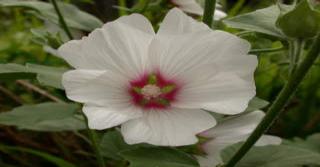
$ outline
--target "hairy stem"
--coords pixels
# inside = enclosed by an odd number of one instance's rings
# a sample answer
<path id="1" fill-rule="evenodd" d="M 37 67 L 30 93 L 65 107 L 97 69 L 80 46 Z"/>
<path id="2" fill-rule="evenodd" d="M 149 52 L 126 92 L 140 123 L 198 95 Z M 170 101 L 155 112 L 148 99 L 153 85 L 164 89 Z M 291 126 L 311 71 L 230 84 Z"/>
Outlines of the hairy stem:
<path id="1" fill-rule="evenodd" d="M 203 22 L 209 26 L 211 29 L 212 27 L 212 23 L 213 21 L 215 8 L 216 4 L 216 0 L 206 0 L 205 3 L 203 18 Z"/>
<path id="2" fill-rule="evenodd" d="M 290 76 L 288 81 L 284 87 L 279 94 L 274 102 L 268 110 L 266 115 L 250 136 L 242 146 L 229 161 L 224 167 L 234 167 L 245 155 L 256 142 L 263 134 L 273 123 L 279 115 L 294 93 L 297 88 L 319 55 L 320 51 L 320 34 L 316 39 L 311 49 L 304 59 L 292 75 Z"/>
<path id="3" fill-rule="evenodd" d="M 85 120 L 86 126 L 87 131 L 90 139 L 91 140 L 91 144 L 96 155 L 97 160 L 99 164 L 99 167 L 104 167 L 106 166 L 105 163 L 104 159 L 100 150 L 98 146 L 98 138 L 96 133 L 94 132 L 96 131 L 91 130 L 88 125 L 88 120 L 86 116 L 83 112 L 81 112 Z"/>
<path id="4" fill-rule="evenodd" d="M 67 24 L 62 14 L 56 1 L 57 0 L 51 0 L 51 2 L 53 5 L 56 12 L 58 16 L 61 27 L 62 27 L 70 40 L 74 39 L 73 38 L 73 37 L 69 28 L 67 25 Z"/>

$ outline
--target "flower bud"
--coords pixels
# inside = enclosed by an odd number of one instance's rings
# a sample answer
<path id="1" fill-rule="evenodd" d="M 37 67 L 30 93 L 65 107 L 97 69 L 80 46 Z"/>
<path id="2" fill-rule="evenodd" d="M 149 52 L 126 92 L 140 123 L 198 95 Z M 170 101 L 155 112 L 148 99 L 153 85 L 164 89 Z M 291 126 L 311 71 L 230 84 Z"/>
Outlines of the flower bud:
<path id="1" fill-rule="evenodd" d="M 320 27 L 320 12 L 317 11 L 313 9 L 312 8 L 308 0 L 303 0 L 292 10 L 280 16 L 279 17 L 277 21 L 277 27 L 280 28 L 285 35 L 291 38 L 311 38 L 315 36 L 319 33 Z"/>

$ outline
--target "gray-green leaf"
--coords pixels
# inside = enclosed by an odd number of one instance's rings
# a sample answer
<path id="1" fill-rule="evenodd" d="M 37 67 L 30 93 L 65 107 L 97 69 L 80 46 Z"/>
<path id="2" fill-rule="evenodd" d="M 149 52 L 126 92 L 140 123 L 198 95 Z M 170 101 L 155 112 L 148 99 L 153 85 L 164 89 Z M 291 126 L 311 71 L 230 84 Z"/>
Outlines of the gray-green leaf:
<path id="1" fill-rule="evenodd" d="M 0 113 L 0 124 L 5 125 L 11 126 L 15 126 L 21 129 L 33 130 L 38 131 L 59 131 L 74 130 L 78 130 L 85 129 L 86 127 L 82 117 L 80 115 L 76 115 L 76 112 L 79 108 L 79 106 L 75 104 L 51 103 L 41 103 L 43 104 L 31 105 L 27 105 L 15 108 L 12 111 Z"/>
<path id="2" fill-rule="evenodd" d="M 251 100 L 250 101 L 246 110 L 246 112 L 256 111 L 257 110 L 261 109 L 269 105 L 269 102 L 265 100 L 261 99 L 257 97 L 255 97 Z"/>
<path id="3" fill-rule="evenodd" d="M 99 147 L 101 151 L 103 156 L 113 159 L 118 160 L 123 160 L 123 158 L 118 154 L 121 152 L 126 150 L 133 149 L 140 147 L 151 147 L 151 145 L 145 144 L 140 144 L 130 145 L 126 143 L 125 142 L 120 132 L 116 130 L 114 131 L 110 131 L 105 133 L 102 138 L 100 142 Z"/>
<path id="4" fill-rule="evenodd" d="M 246 30 L 258 32 L 278 37 L 282 38 L 286 38 L 285 37 L 282 33 L 276 26 L 276 21 L 278 17 L 280 14 L 280 9 L 275 5 L 274 5 L 267 8 L 262 9 L 254 11 L 255 12 L 248 13 L 230 18 L 223 21 L 226 25 L 233 28 L 237 28 Z"/>
<path id="5" fill-rule="evenodd" d="M 15 64 L 0 64 L 0 80 L 5 80 L 26 79 L 31 79 L 36 77 L 38 81 L 42 84 L 47 86 L 51 86 L 55 88 L 63 89 L 63 87 L 61 84 L 62 74 L 68 69 L 63 68 L 59 68 L 40 65 L 32 64 L 27 64 L 26 66 Z"/>
<path id="6" fill-rule="evenodd" d="M 302 165 L 309 165 L 311 164 L 316 165 L 320 165 L 320 154 L 311 150 L 302 148 L 285 145 L 268 145 L 270 146 L 255 147 L 251 148 L 251 149 L 237 165 L 237 167 L 292 167 Z M 231 157 L 240 147 L 242 143 L 239 143 L 226 148 L 222 152 L 222 157 L 224 162 L 228 162 Z"/>
<path id="7" fill-rule="evenodd" d="M 133 149 L 121 152 L 120 155 L 125 159 L 130 161 L 130 167 L 199 167 L 199 165 L 195 159 L 189 155 L 176 149 L 172 148 L 154 147 L 150 147 L 146 148 L 140 147 L 142 148 Z"/>
<path id="8" fill-rule="evenodd" d="M 73 28 L 87 31 L 91 31 L 95 29 L 96 28 L 101 27 L 103 23 L 97 18 L 94 16 L 79 9 L 75 6 L 71 4 L 65 3 L 59 3 L 59 6 L 62 13 L 68 25 L 69 26 Z M 47 19 L 57 24 L 59 24 L 59 19 L 52 5 L 52 4 L 45 2 L 37 1 L 29 0 L 31 1 L 11 0 L 0 0 L 0 5 L 6 7 L 22 7 L 33 10 L 35 15 L 40 18 L 45 20 Z"/>

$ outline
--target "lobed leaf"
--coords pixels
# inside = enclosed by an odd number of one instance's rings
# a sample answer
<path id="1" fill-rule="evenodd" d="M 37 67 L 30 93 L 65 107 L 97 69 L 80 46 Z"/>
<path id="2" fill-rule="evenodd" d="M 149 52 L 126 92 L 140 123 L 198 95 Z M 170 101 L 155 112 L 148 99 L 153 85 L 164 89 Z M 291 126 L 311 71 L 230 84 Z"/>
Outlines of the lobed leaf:
<path id="1" fill-rule="evenodd" d="M 26 66 L 15 64 L 0 64 L 0 80 L 7 80 L 26 79 L 30 79 L 37 78 L 37 79 L 41 84 L 54 87 L 54 88 L 63 89 L 63 87 L 61 83 L 62 75 L 68 69 L 54 67 L 32 64 L 27 64 Z"/>
<path id="2" fill-rule="evenodd" d="M 80 115 L 76 115 L 76 111 L 80 108 L 76 104 L 52 103 L 42 103 L 35 105 L 26 105 L 13 109 L 12 111 L 0 113 L 0 124 L 5 125 L 11 126 L 15 126 L 21 129 L 33 130 L 38 131 L 56 131 L 77 130 L 81 130 L 86 128 L 84 121 L 81 119 Z"/>
<path id="3" fill-rule="evenodd" d="M 226 19 L 223 22 L 228 26 L 234 28 L 258 32 L 278 37 L 283 38 L 285 38 L 285 35 L 276 27 L 276 23 L 277 19 L 280 14 L 280 9 L 275 5 L 269 7 L 252 12 Z"/>
<path id="4" fill-rule="evenodd" d="M 314 151 L 309 149 L 305 149 L 305 148 L 286 145 L 270 145 L 268 146 L 256 147 L 252 147 L 251 149 L 240 162 L 237 163 L 237 167 L 251 167 L 255 166 L 260 167 L 290 167 L 302 165 L 320 165 L 320 153 Z M 222 151 L 221 155 L 225 163 L 229 160 L 234 153 L 241 147 L 242 143 L 239 143 L 228 147 Z"/>
<path id="5" fill-rule="evenodd" d="M 86 31 L 91 31 L 102 26 L 103 24 L 99 19 L 92 15 L 83 11 L 82 11 L 75 6 L 71 4 L 65 3 L 59 3 L 59 6 L 62 13 L 69 27 L 73 28 Z M 23 7 L 27 9 L 30 9 L 34 11 L 33 14 L 42 19 L 51 21 L 54 23 L 59 24 L 59 19 L 56 13 L 52 4 L 45 2 L 30 0 L 31 1 L 11 0 L 0 0 L 0 6 L 9 7 Z"/>

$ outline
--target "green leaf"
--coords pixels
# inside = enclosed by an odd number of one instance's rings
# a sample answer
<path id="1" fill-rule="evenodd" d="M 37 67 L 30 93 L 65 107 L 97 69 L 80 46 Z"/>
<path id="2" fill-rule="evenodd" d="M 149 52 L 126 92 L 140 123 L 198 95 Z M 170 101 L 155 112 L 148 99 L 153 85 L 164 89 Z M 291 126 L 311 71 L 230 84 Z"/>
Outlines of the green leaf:
<path id="1" fill-rule="evenodd" d="M 320 133 L 317 133 L 310 136 L 308 136 L 306 140 L 300 139 L 301 138 L 296 138 L 292 141 L 289 141 L 287 140 L 283 143 L 286 145 L 297 147 L 298 147 L 314 151 L 314 152 L 318 152 L 320 155 Z"/>
<path id="2" fill-rule="evenodd" d="M 75 6 L 71 4 L 63 3 L 59 3 L 59 6 L 62 13 L 68 25 L 72 28 L 88 31 L 92 31 L 96 28 L 101 27 L 103 24 L 99 19 L 92 15 L 83 11 L 82 11 Z M 31 1 L 9 0 L 0 0 L 0 5 L 6 7 L 22 7 L 33 10 L 33 14 L 34 14 L 38 17 L 45 20 L 49 20 L 57 24 L 59 24 L 59 19 L 52 5 L 52 4 L 44 2 L 29 0 Z"/>
<path id="3" fill-rule="evenodd" d="M 268 145 L 270 146 L 254 147 L 250 149 L 250 150 L 238 164 L 237 162 L 237 167 L 292 167 L 302 165 L 308 165 L 312 164 L 316 165 L 320 165 L 320 154 L 311 150 L 306 149 L 302 148 L 285 145 Z M 228 147 L 222 151 L 221 155 L 225 163 L 229 160 L 234 153 L 239 149 L 242 144 L 243 143 L 239 143 Z"/>
<path id="4" fill-rule="evenodd" d="M 150 147 L 150 145 L 145 144 L 141 144 L 129 145 L 126 143 L 125 142 L 122 136 L 119 131 L 115 130 L 115 131 L 106 132 L 102 138 L 100 142 L 99 147 L 102 153 L 102 155 L 108 158 L 114 159 L 117 160 L 123 160 L 123 158 L 118 154 L 121 152 L 126 150 L 133 149 L 140 147 Z"/>
<path id="5" fill-rule="evenodd" d="M 26 66 L 15 64 L 0 64 L 0 80 L 4 80 L 27 79 L 31 79 L 36 77 L 39 82 L 44 85 L 49 86 L 60 89 L 63 89 L 63 86 L 61 84 L 62 74 L 68 69 L 61 68 L 51 67 L 40 65 L 31 64 L 27 64 Z"/>
<path id="6" fill-rule="evenodd" d="M 100 144 L 99 146 L 103 156 L 113 159 L 117 160 L 121 160 L 123 158 L 117 154 L 124 150 L 129 149 L 130 146 L 124 142 L 122 137 L 120 133 L 117 131 L 111 131 L 113 132 L 109 132 L 105 133 L 101 140 Z"/>
<path id="7" fill-rule="evenodd" d="M 199 165 L 195 159 L 189 155 L 185 153 L 173 148 L 155 147 L 144 148 L 140 147 L 142 148 L 133 149 L 121 152 L 120 155 L 124 158 L 130 161 L 130 167 L 199 167 Z"/>
<path id="8" fill-rule="evenodd" d="M 86 128 L 85 124 L 80 115 L 76 115 L 76 111 L 80 108 L 75 104 L 53 103 L 41 103 L 43 104 L 31 105 L 27 105 L 15 108 L 12 111 L 0 113 L 0 124 L 5 125 L 11 126 L 15 126 L 21 129 L 33 130 L 38 131 L 57 131 L 76 130 L 80 130 Z"/>
<path id="9" fill-rule="evenodd" d="M 28 71 L 33 72 L 38 74 L 37 77 L 37 79 L 40 83 L 41 84 L 54 87 L 56 88 L 63 89 L 62 82 L 61 83 L 62 78 L 62 74 L 68 70 L 64 68 L 50 67 L 41 65 L 31 64 L 27 64 L 26 66 L 28 70 Z"/>
<path id="10" fill-rule="evenodd" d="M 285 37 L 282 33 L 276 26 L 276 21 L 278 17 L 280 14 L 280 9 L 275 5 L 274 5 L 267 8 L 262 9 L 249 13 L 230 18 L 223 21 L 227 26 L 234 28 L 242 29 L 252 31 L 258 32 L 278 37 L 282 38 L 286 38 Z"/>
<path id="11" fill-rule="evenodd" d="M 315 36 L 319 33 L 320 29 L 320 12 L 317 11 L 313 9 L 312 8 L 308 1 L 309 0 L 303 0 L 292 10 L 279 17 L 277 21 L 277 26 L 281 29 L 283 33 L 289 37 L 294 38 L 311 38 Z"/>
<path id="12" fill-rule="evenodd" d="M 59 167 L 76 167 L 76 166 L 60 158 L 49 154 L 44 152 L 39 151 L 32 149 L 20 147 L 10 146 L 8 146 L 0 144 L 0 150 L 9 151 L 16 151 L 28 153 L 39 157 L 44 159 L 54 164 Z"/>
<path id="13" fill-rule="evenodd" d="M 250 101 L 246 110 L 244 111 L 248 112 L 255 111 L 263 108 L 269 105 L 269 102 L 265 100 L 261 99 L 257 97 L 255 97 L 251 100 Z"/>

